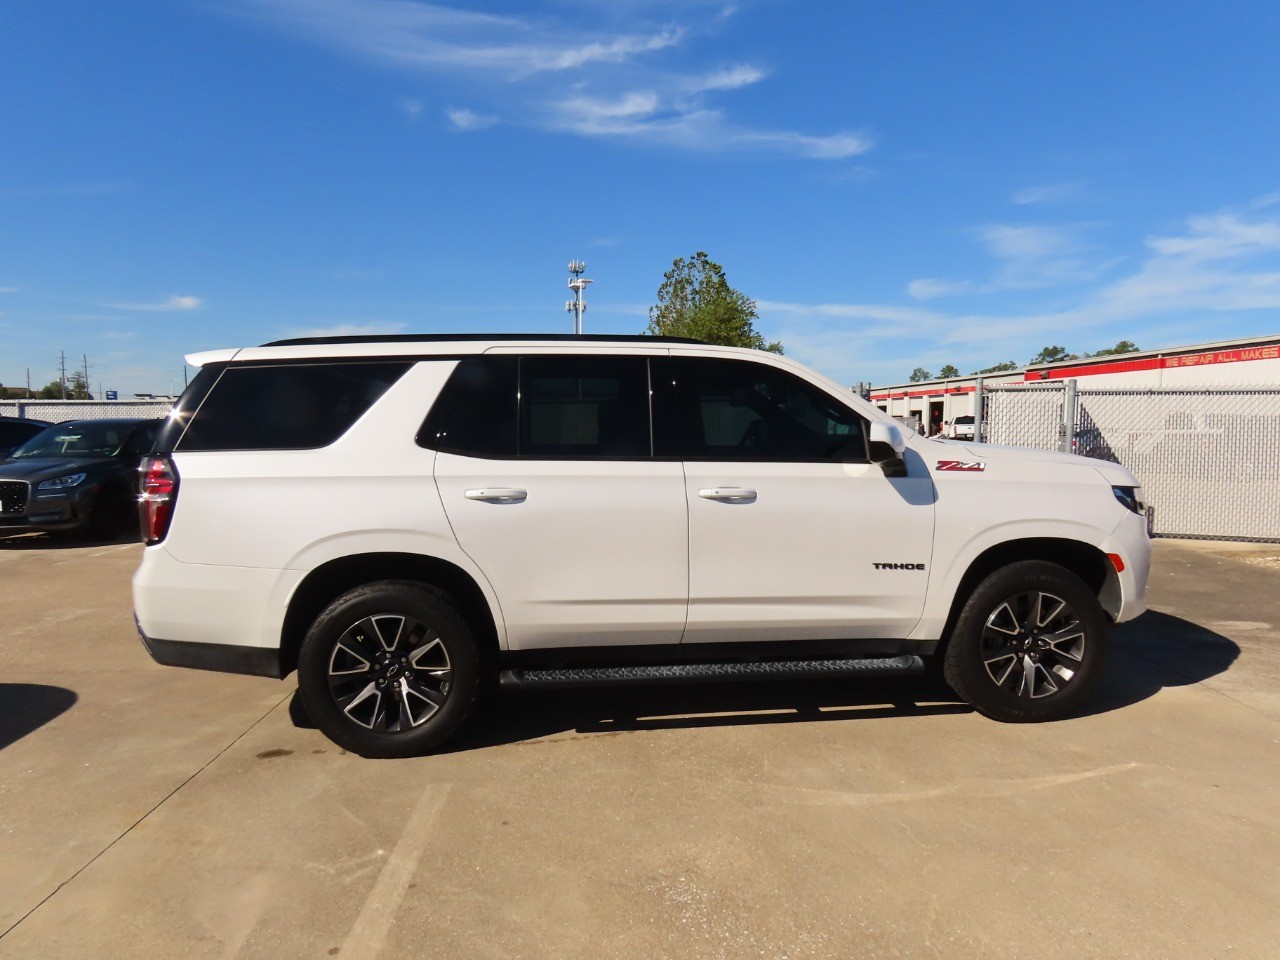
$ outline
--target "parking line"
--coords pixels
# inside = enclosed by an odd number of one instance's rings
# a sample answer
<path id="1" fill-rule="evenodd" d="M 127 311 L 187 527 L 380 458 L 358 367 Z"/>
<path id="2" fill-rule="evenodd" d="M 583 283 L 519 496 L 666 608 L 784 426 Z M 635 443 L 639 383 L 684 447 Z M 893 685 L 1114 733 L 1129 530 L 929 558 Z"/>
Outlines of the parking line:
<path id="1" fill-rule="evenodd" d="M 419 862 L 440 811 L 451 788 L 451 784 L 433 784 L 427 786 L 358 915 L 338 954 L 344 960 L 373 960 L 380 955 L 392 922 Z"/>

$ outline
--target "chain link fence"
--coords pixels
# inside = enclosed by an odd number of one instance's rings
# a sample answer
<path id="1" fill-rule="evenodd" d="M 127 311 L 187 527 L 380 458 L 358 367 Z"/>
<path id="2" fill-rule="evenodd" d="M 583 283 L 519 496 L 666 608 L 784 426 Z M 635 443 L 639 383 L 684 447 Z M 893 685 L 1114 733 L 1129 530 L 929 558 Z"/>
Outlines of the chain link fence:
<path id="1" fill-rule="evenodd" d="M 107 401 L 39 400 L 0 400 L 0 416 L 20 417 L 58 423 L 72 420 L 122 418 L 159 418 L 167 415 L 174 401 L 165 399 L 157 400 Z"/>
<path id="2" fill-rule="evenodd" d="M 1120 463 L 1132 470 L 1142 484 L 1144 499 L 1155 507 L 1156 535 L 1195 538 L 1280 542 L 1280 497 L 1276 493 L 1276 477 L 1280 475 L 1280 387 L 1216 387 L 1154 390 L 1076 389 L 1073 381 L 1064 384 L 994 387 L 984 391 L 988 442 L 1068 451 Z"/>
<path id="3" fill-rule="evenodd" d="M 983 420 L 983 435 L 987 442 L 1010 445 L 1054 450 L 1061 449 L 1065 382 L 1059 381 L 1049 384 L 1022 384 L 987 388 L 982 392 L 985 397 L 985 414 Z"/>

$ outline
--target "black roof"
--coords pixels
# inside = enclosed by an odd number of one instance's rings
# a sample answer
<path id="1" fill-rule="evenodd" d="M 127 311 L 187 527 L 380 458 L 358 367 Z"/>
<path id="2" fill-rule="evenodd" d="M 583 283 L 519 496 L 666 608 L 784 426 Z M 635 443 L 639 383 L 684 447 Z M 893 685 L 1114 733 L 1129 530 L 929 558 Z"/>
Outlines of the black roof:
<path id="1" fill-rule="evenodd" d="M 704 342 L 692 338 L 640 335 L 619 335 L 597 334 L 592 335 L 560 334 L 398 334 L 307 337 L 278 340 L 262 344 L 266 347 L 335 344 L 384 343 L 503 341 L 522 342 L 561 342 L 590 343 L 594 342 L 615 343 L 662 343 L 703 344 Z"/>

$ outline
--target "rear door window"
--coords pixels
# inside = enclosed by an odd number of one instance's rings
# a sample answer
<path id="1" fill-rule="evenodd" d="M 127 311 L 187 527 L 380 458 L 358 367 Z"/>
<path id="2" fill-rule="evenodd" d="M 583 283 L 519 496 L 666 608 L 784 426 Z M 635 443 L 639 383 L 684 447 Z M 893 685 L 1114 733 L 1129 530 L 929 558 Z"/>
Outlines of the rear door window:
<path id="1" fill-rule="evenodd" d="M 575 356 L 516 356 L 498 355 L 461 360 L 418 434 L 418 444 L 443 451 L 473 457 L 541 459 L 649 459 L 652 455 L 648 363 L 645 357 Z"/>

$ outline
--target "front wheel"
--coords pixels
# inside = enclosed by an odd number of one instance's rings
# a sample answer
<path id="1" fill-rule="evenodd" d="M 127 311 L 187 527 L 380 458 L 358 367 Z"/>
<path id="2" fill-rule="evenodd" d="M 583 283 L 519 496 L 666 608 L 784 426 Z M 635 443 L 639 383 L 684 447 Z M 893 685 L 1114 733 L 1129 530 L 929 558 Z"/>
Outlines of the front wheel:
<path id="1" fill-rule="evenodd" d="M 944 655 L 944 676 L 954 691 L 983 715 L 1003 722 L 1031 722 L 1063 719 L 1078 710 L 1099 680 L 1106 656 L 1108 621 L 1094 593 L 1076 575 L 1050 562 L 1022 561 L 996 571 L 981 582 L 963 608 Z"/>
<path id="2" fill-rule="evenodd" d="M 480 674 L 478 649 L 471 629 L 444 593 L 422 584 L 402 581 L 383 581 L 356 588 L 338 598 L 315 619 L 299 651 L 299 688 L 306 712 L 322 732 L 341 747 L 369 758 L 394 758 L 421 755 L 442 743 L 464 723 L 475 699 Z"/>

